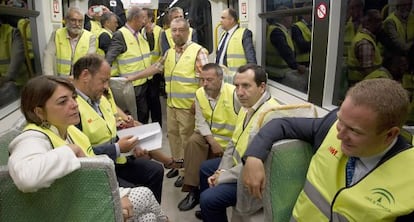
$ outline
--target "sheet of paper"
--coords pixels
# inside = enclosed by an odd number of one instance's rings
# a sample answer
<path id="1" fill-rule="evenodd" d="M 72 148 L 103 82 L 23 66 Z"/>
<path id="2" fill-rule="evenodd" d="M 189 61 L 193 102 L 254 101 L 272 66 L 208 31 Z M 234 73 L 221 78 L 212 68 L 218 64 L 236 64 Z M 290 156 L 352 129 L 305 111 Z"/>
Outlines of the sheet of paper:
<path id="1" fill-rule="evenodd" d="M 160 127 L 158 123 L 149 123 L 151 124 L 147 124 L 129 128 L 120 130 L 118 132 L 118 137 L 122 137 L 131 135 L 136 137 L 140 140 L 138 146 L 144 149 L 149 151 L 161 148 L 162 142 L 162 132 Z M 130 152 L 126 153 L 122 153 L 123 157 L 125 155 L 132 155 L 133 153 L 133 148 Z"/>
<path id="2" fill-rule="evenodd" d="M 137 137 L 140 140 L 144 139 L 151 136 L 161 132 L 161 129 L 158 123 L 149 123 L 151 124 L 147 124 L 129 128 L 120 130 L 119 129 L 117 133 L 119 138 L 126 136 L 132 135 Z"/>

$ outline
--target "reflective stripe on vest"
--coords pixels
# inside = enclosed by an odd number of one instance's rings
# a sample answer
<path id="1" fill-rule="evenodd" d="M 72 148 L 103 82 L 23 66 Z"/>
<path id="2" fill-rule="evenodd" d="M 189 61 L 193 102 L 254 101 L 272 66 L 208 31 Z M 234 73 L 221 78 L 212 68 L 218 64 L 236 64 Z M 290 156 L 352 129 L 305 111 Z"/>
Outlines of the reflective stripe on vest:
<path id="1" fill-rule="evenodd" d="M 307 25 L 302 20 L 297 22 L 293 25 L 296 25 L 299 29 L 303 38 L 306 42 L 310 42 L 311 40 L 311 31 Z M 304 63 L 308 63 L 310 60 L 310 52 L 303 52 L 299 50 L 299 46 L 295 48 L 296 52 L 296 61 L 299 62 Z"/>
<path id="2" fill-rule="evenodd" d="M 355 47 L 357 43 L 365 39 L 365 40 L 369 41 L 374 48 L 375 52 L 374 53 L 374 58 L 373 65 L 378 68 L 381 67 L 382 63 L 382 57 L 375 41 L 369 34 L 360 31 L 360 32 L 357 33 L 352 41 L 351 45 L 349 49 L 347 60 L 348 68 L 348 80 L 355 81 L 359 81 L 364 79 L 366 75 L 366 74 L 360 72 L 361 68 L 360 69 L 361 65 L 356 56 L 355 51 Z"/>
<path id="3" fill-rule="evenodd" d="M 346 164 L 348 157 L 343 154 L 341 150 L 341 142 L 337 137 L 336 122 L 331 127 L 323 142 L 313 157 L 307 173 L 307 180 L 305 184 L 304 189 L 299 195 L 293 211 L 293 215 L 296 221 L 329 221 L 330 217 L 332 221 L 368 221 L 393 221 L 399 216 L 408 214 L 414 211 L 414 206 L 412 202 L 414 195 L 411 191 L 411 187 L 406 185 L 414 182 L 414 178 L 408 178 L 403 176 L 407 169 L 414 167 L 414 149 L 412 148 L 400 152 L 375 168 L 358 182 L 345 189 L 346 177 Z M 383 179 L 386 174 L 386 180 Z"/>
<path id="4" fill-rule="evenodd" d="M 87 136 L 80 131 L 79 129 L 72 125 L 67 128 L 67 133 L 70 138 L 74 144 L 78 145 L 83 151 L 87 157 L 95 156 L 90 142 Z M 51 130 L 46 128 L 43 128 L 32 123 L 28 123 L 24 129 L 24 131 L 31 130 L 39 131 L 40 132 L 46 135 L 49 139 L 54 149 L 55 148 L 62 146 L 67 145 L 69 144 L 58 135 Z"/>
<path id="5" fill-rule="evenodd" d="M 164 70 L 166 85 L 166 91 L 168 95 L 167 101 L 167 105 L 170 107 L 185 109 L 190 109 L 192 105 L 195 98 L 195 93 L 199 86 L 199 82 L 195 72 L 195 64 L 197 55 L 199 51 L 202 47 L 196 43 L 191 43 L 184 51 L 177 63 L 175 61 L 176 52 L 173 48 L 167 51 L 166 59 L 164 63 Z"/>
<path id="6" fill-rule="evenodd" d="M 232 141 L 235 147 L 235 151 L 233 153 L 233 161 L 234 165 L 238 164 L 247 148 L 248 143 L 250 134 L 253 129 L 253 125 L 257 122 L 257 119 L 260 115 L 260 113 L 264 112 L 277 105 L 279 105 L 275 99 L 270 98 L 262 104 L 254 113 L 245 127 L 243 127 L 245 120 L 247 114 L 246 109 L 241 108 L 237 117 L 236 126 L 232 136 Z"/>
<path id="7" fill-rule="evenodd" d="M 209 125 L 213 136 L 223 149 L 224 150 L 231 139 L 233 132 L 235 128 L 237 117 L 234 106 L 234 94 L 235 86 L 227 83 L 223 83 L 220 93 L 219 99 L 217 100 L 216 105 L 213 110 L 207 98 L 204 88 L 200 87 L 196 92 L 196 98 L 200 105 L 201 110 L 204 117 L 206 121 Z"/>
<path id="8" fill-rule="evenodd" d="M 83 30 L 75 48 L 75 53 L 76 54 L 72 55 L 72 48 L 68 39 L 67 40 L 68 33 L 66 28 L 61 28 L 56 31 L 55 40 L 56 52 L 57 75 L 70 75 L 71 70 L 71 66 L 81 57 L 87 54 L 90 47 L 89 44 L 90 40 L 93 36 L 93 34 L 87 30 Z"/>
<path id="9" fill-rule="evenodd" d="M 8 24 L 4 24 L 0 25 L 0 34 L 1 32 L 0 39 L 0 46 L 1 50 L 0 51 L 0 77 L 6 74 L 8 70 L 11 60 L 11 51 L 12 39 L 13 27 Z"/>
<path id="10" fill-rule="evenodd" d="M 141 34 L 137 34 L 138 42 L 130 30 L 125 27 L 118 29 L 122 34 L 125 40 L 126 45 L 128 49 L 123 53 L 118 56 L 116 60 L 118 68 L 119 75 L 122 77 L 132 76 L 138 73 L 146 68 L 150 66 L 150 52 L 148 42 L 143 38 Z M 144 79 L 140 79 L 133 81 L 133 86 L 138 86 L 143 84 L 148 80 L 145 78 Z"/>
<path id="11" fill-rule="evenodd" d="M 246 28 L 240 28 L 240 27 L 235 30 L 230 39 L 227 47 L 226 52 L 227 66 L 230 71 L 235 72 L 237 71 L 238 67 L 239 67 L 246 64 L 247 62 L 242 42 L 243 40 L 243 36 L 245 29 Z"/>
<path id="12" fill-rule="evenodd" d="M 116 137 L 116 121 L 110 104 L 106 98 L 102 95 L 100 102 L 99 107 L 103 117 L 98 114 L 87 101 L 78 95 L 77 100 L 80 114 L 81 118 L 82 130 L 85 135 L 87 135 L 90 141 L 93 146 L 97 146 L 105 144 L 110 144 L 115 143 Z M 118 163 L 125 163 L 127 158 L 123 157 L 118 157 L 116 161 Z"/>

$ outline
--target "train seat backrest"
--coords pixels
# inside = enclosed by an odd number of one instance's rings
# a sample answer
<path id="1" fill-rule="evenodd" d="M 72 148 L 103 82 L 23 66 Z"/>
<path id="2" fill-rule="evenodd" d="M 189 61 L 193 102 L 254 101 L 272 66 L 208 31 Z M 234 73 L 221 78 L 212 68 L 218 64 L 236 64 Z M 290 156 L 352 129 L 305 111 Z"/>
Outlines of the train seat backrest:
<path id="1" fill-rule="evenodd" d="M 307 171 L 310 161 L 313 155 L 313 150 L 309 143 L 298 140 L 283 140 L 275 143 L 272 148 L 265 163 L 266 181 L 265 189 L 263 197 L 263 202 L 265 218 L 265 221 L 283 222 L 290 220 L 295 203 L 298 196 L 304 185 Z"/>
<path id="2" fill-rule="evenodd" d="M 113 161 L 105 156 L 99 156 L 92 158 L 81 158 L 81 168 L 64 177 L 56 180 L 50 187 L 41 189 L 36 192 L 30 193 L 24 193 L 17 189 L 10 176 L 8 171 L 7 166 L 0 166 L 0 221 L 104 221 L 123 221 L 118 186 L 115 174 Z"/>
<path id="3" fill-rule="evenodd" d="M 247 222 L 260 220 L 269 221 L 288 221 L 290 217 L 293 206 L 299 193 L 303 186 L 307 170 L 312 154 L 312 149 L 308 144 L 298 140 L 278 141 L 273 146 L 265 163 L 266 181 L 266 185 L 263 202 L 264 210 L 257 211 L 258 207 L 249 207 L 252 206 L 260 206 L 260 202 L 255 203 L 253 199 L 249 198 L 245 198 L 247 190 L 243 185 L 241 175 L 238 180 L 238 199 L 237 204 L 232 213 L 233 216 L 232 221 L 240 221 Z M 258 121 L 254 124 L 251 136 L 257 133 L 264 124 L 266 122 L 273 118 L 292 117 L 302 117 L 313 118 L 318 117 L 316 107 L 312 104 L 301 104 L 279 105 L 271 108 L 258 117 Z M 242 204 L 249 202 L 249 204 Z"/>

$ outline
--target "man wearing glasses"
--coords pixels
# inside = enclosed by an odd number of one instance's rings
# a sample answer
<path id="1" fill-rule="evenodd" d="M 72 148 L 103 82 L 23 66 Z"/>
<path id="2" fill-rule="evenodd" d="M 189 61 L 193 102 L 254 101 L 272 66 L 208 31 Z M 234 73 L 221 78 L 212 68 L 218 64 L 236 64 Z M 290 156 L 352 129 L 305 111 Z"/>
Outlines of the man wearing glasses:
<path id="1" fill-rule="evenodd" d="M 71 75 L 72 67 L 75 62 L 81 57 L 89 53 L 96 53 L 96 37 L 90 32 L 84 29 L 83 30 L 84 17 L 82 12 L 77 7 L 70 7 L 65 17 L 65 27 L 60 28 L 53 32 L 45 49 L 44 56 L 43 71 L 45 75 L 52 75 L 67 76 Z"/>

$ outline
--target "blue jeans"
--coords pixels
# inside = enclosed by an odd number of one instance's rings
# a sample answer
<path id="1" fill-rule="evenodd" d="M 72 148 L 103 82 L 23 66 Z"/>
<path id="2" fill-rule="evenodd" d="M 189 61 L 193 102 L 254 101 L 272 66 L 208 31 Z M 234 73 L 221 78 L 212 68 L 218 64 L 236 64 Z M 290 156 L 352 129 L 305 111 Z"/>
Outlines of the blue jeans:
<path id="1" fill-rule="evenodd" d="M 217 169 L 222 158 L 214 158 L 216 159 L 207 160 L 203 162 L 200 168 L 200 206 L 204 222 L 227 222 L 226 208 L 230 206 L 234 206 L 236 204 L 237 192 L 237 183 L 226 183 L 220 184 L 214 187 L 209 188 L 207 180 L 209 176 L 213 175 Z"/>

